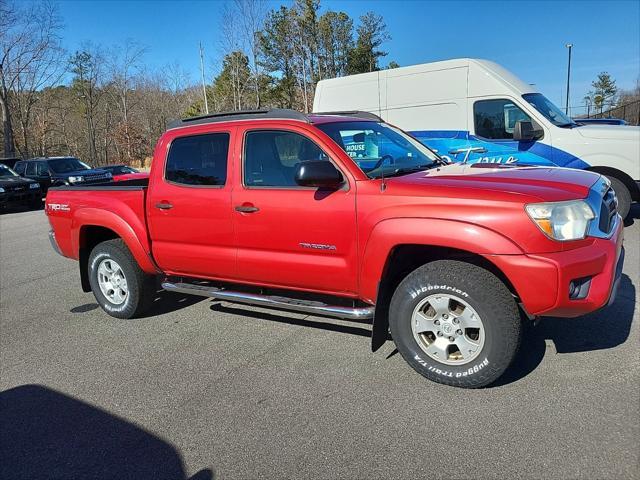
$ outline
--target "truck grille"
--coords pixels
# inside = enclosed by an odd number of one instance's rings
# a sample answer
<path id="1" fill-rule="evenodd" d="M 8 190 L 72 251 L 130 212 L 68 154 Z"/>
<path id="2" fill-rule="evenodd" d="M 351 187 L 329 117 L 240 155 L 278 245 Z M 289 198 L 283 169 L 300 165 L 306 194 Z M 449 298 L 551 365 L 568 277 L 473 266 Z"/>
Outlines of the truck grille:
<path id="1" fill-rule="evenodd" d="M 98 174 L 86 175 L 85 174 L 83 183 L 92 183 L 109 181 L 112 179 L 112 175 L 109 173 L 105 173 L 103 174 Z"/>
<path id="2" fill-rule="evenodd" d="M 607 234 L 610 233 L 614 225 L 617 211 L 617 199 L 612 188 L 608 188 L 602 199 L 599 218 L 599 228 L 602 232 Z"/>

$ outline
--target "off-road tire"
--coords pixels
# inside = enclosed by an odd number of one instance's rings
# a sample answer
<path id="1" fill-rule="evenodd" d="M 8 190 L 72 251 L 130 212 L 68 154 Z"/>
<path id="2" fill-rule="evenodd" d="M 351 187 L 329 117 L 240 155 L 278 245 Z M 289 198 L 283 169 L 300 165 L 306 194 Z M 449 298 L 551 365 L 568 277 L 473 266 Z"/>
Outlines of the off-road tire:
<path id="1" fill-rule="evenodd" d="M 618 200 L 618 207 L 617 209 L 619 214 L 623 220 L 628 216 L 631 206 L 632 200 L 631 193 L 627 187 L 622 181 L 615 177 L 611 176 L 607 176 L 615 193 Z"/>
<path id="2" fill-rule="evenodd" d="M 511 364 L 519 348 L 522 332 L 522 320 L 514 298 L 502 281 L 486 269 L 466 262 L 450 260 L 438 260 L 426 264 L 413 271 L 399 284 L 391 300 L 389 312 L 389 324 L 392 337 L 400 354 L 411 367 L 429 380 L 461 388 L 477 388 L 489 385 L 497 380 Z M 424 352 L 414 337 L 411 324 L 414 310 L 423 299 L 438 293 L 458 296 L 473 308 L 481 318 L 484 329 L 484 344 L 478 356 L 469 362 L 461 365 L 451 365 L 435 360 Z"/>
<path id="3" fill-rule="evenodd" d="M 94 247 L 90 254 L 87 268 L 92 291 L 98 303 L 104 311 L 115 318 L 128 319 L 138 317 L 148 310 L 153 302 L 156 290 L 154 277 L 143 272 L 122 239 L 113 239 L 99 243 Z M 111 302 L 101 291 L 98 281 L 98 265 L 106 258 L 113 259 L 121 268 L 127 281 L 128 294 L 123 304 L 117 305 Z"/>

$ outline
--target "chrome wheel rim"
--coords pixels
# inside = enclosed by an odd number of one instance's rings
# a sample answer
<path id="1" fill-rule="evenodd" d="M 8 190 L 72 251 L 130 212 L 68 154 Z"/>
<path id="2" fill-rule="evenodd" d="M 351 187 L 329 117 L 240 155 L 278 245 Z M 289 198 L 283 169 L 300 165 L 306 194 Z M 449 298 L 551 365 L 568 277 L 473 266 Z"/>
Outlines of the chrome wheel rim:
<path id="1" fill-rule="evenodd" d="M 112 259 L 105 259 L 100 262 L 97 271 L 97 275 L 99 287 L 102 293 L 108 301 L 116 305 L 121 305 L 127 300 L 129 292 L 126 278 L 122 269 L 118 263 Z"/>
<path id="2" fill-rule="evenodd" d="M 457 296 L 449 294 L 433 294 L 421 300 L 414 310 L 411 321 L 411 326 L 414 338 L 424 353 L 438 362 L 449 365 L 464 365 L 474 360 L 481 353 L 485 340 L 485 330 L 481 318 L 473 308 L 464 300 Z"/>

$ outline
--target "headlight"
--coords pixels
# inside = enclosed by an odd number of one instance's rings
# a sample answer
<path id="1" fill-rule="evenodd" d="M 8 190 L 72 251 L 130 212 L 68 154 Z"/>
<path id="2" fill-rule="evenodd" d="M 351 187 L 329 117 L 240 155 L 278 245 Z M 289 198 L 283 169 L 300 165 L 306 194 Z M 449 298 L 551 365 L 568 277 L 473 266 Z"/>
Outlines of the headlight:
<path id="1" fill-rule="evenodd" d="M 70 183 L 76 183 L 84 181 L 84 177 L 82 176 L 70 176 L 68 179 Z"/>
<path id="2" fill-rule="evenodd" d="M 582 200 L 573 200 L 575 201 L 556 202 L 529 204 L 525 207 L 527 213 L 530 217 L 545 234 L 552 239 L 562 241 L 577 240 L 585 237 L 590 222 L 595 216 L 594 212 L 588 204 Z"/>
<path id="3" fill-rule="evenodd" d="M 0 193 L 4 193 L 5 192 L 4 188 L 0 187 Z"/>
<path id="4" fill-rule="evenodd" d="M 36 189 L 40 188 L 40 187 L 39 183 L 31 183 L 29 187 L 31 189 Z"/>

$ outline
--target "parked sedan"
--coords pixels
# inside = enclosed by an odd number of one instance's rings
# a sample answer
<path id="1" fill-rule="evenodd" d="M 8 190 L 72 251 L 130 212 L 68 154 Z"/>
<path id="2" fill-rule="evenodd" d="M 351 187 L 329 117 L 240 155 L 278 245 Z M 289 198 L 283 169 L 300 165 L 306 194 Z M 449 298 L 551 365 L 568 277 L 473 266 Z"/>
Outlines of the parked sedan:
<path id="1" fill-rule="evenodd" d="M 42 191 L 38 183 L 28 178 L 24 178 L 20 176 L 13 170 L 5 165 L 0 163 L 0 209 L 10 206 L 27 206 L 31 208 L 39 208 L 42 204 Z"/>
<path id="2" fill-rule="evenodd" d="M 119 182 L 119 181 L 147 179 L 149 176 L 149 172 L 141 172 L 134 168 L 126 165 L 112 165 L 108 166 L 102 167 L 101 168 L 110 172 L 113 176 L 113 181 Z"/>

